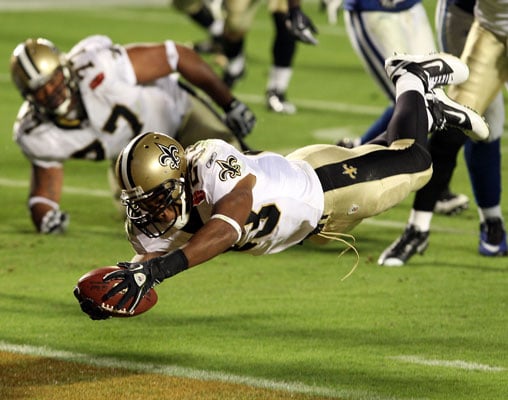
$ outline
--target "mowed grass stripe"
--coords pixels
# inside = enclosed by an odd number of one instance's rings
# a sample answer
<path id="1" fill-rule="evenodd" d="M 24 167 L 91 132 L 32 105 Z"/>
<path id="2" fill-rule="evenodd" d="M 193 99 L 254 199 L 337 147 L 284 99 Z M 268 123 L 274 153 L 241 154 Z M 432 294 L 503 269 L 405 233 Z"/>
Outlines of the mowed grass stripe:
<path id="1" fill-rule="evenodd" d="M 292 393 L 252 387 L 240 384 L 210 381 L 168 376 L 152 373 L 144 373 L 117 368 L 101 367 L 59 359 L 5 352 L 0 352 L 0 366 L 3 372 L 0 376 L 0 398 L 4 400 L 25 399 L 50 400 L 94 400 L 98 399 L 155 400 L 167 399 L 176 400 L 258 400 L 262 399 L 279 400 L 325 400 L 331 397 L 326 397 Z"/>
<path id="2" fill-rule="evenodd" d="M 328 398 L 343 398 L 365 400 L 399 400 L 395 397 L 381 397 L 377 394 L 350 390 L 336 390 L 324 387 L 311 386 L 298 382 L 286 382 L 225 373 L 218 371 L 209 371 L 183 367 L 175 365 L 159 365 L 148 363 L 133 362 L 111 358 L 95 357 L 90 355 L 52 349 L 45 347 L 39 347 L 27 345 L 15 345 L 0 340 L 0 351 L 10 353 L 68 361 L 104 368 L 120 369 L 148 374 L 155 374 L 167 376 L 226 383 L 276 391 L 315 396 L 322 396 Z"/>

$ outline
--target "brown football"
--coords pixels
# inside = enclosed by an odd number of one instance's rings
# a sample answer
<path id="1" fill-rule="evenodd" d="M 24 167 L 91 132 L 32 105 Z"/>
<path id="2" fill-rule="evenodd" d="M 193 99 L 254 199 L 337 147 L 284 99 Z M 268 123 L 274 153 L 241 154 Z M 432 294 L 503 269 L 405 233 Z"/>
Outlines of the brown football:
<path id="1" fill-rule="evenodd" d="M 108 273 L 122 269 L 116 266 L 107 266 L 92 270 L 82 276 L 78 281 L 75 290 L 75 295 L 79 298 L 83 300 L 87 299 L 91 301 L 102 310 L 108 313 L 113 317 L 132 317 L 143 313 L 149 310 L 157 303 L 158 297 L 153 287 L 146 293 L 132 313 L 127 311 L 132 303 L 132 299 L 128 301 L 124 309 L 115 310 L 114 307 L 122 297 L 125 291 L 121 291 L 106 301 L 103 300 L 103 296 L 112 288 L 122 280 L 112 280 L 104 282 L 103 277 Z"/>

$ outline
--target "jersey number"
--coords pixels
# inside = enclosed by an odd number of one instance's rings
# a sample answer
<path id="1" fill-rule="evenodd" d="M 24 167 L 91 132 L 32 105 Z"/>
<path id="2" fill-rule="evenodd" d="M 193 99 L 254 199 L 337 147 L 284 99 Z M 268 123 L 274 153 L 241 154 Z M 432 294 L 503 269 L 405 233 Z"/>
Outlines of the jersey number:
<path id="1" fill-rule="evenodd" d="M 133 137 L 137 135 L 141 132 L 142 125 L 135 114 L 126 107 L 122 105 L 115 105 L 108 119 L 104 125 L 103 130 L 110 133 L 114 133 L 117 127 L 117 123 L 118 119 L 123 117 L 129 124 L 133 132 Z"/>
<path id="2" fill-rule="evenodd" d="M 117 127 L 117 120 L 122 117 L 126 119 L 133 132 L 133 137 L 141 133 L 142 125 L 137 118 L 138 117 L 126 107 L 122 105 L 115 105 L 108 119 L 103 127 L 103 131 L 113 134 Z M 105 153 L 104 146 L 97 140 L 88 146 L 72 154 L 72 158 L 87 159 L 95 160 L 99 161 L 104 159 Z"/>
<path id="3" fill-rule="evenodd" d="M 245 225 L 248 228 L 249 225 L 251 225 L 250 230 L 259 230 L 254 237 L 254 240 L 270 234 L 278 224 L 280 217 L 280 212 L 275 204 L 270 204 L 262 207 L 258 213 L 251 211 Z M 242 246 L 234 249 L 240 251 L 245 251 L 250 249 L 256 246 L 258 244 L 255 242 L 248 242 Z M 260 225 L 262 226 L 260 230 Z"/>

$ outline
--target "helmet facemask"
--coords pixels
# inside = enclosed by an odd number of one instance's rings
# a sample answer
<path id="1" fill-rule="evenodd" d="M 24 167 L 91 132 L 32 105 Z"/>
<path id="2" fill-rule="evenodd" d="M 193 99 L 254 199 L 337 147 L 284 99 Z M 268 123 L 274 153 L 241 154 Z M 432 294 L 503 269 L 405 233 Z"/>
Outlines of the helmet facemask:
<path id="1" fill-rule="evenodd" d="M 47 80 L 45 83 L 31 91 L 27 91 L 24 96 L 40 114 L 46 115 L 49 117 L 66 117 L 72 110 L 75 104 L 74 96 L 76 85 L 71 84 L 72 81 L 70 77 L 71 73 L 68 67 L 59 67 Z M 54 87 L 49 93 L 48 86 Z"/>
<path id="2" fill-rule="evenodd" d="M 131 190 L 123 190 L 121 196 L 122 203 L 126 208 L 127 216 L 134 225 L 147 236 L 151 238 L 159 237 L 163 235 L 171 229 L 181 229 L 186 225 L 189 219 L 190 211 L 188 204 L 188 195 L 183 177 L 179 180 L 169 179 L 153 190 L 147 193 L 143 192 L 142 188 L 138 187 Z M 175 217 L 169 221 L 165 220 L 162 216 L 169 209 Z"/>

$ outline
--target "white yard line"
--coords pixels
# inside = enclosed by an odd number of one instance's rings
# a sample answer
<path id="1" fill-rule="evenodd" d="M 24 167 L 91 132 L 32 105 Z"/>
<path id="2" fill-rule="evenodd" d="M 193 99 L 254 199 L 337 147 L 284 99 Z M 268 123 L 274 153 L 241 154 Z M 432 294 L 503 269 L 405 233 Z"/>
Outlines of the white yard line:
<path id="1" fill-rule="evenodd" d="M 450 360 L 428 359 L 420 356 L 408 355 L 402 355 L 398 356 L 388 357 L 391 359 L 407 363 L 415 364 L 434 367 L 441 367 L 452 368 L 476 371 L 493 372 L 499 372 L 506 371 L 507 368 L 502 367 L 483 364 L 461 360 Z"/>
<path id="2" fill-rule="evenodd" d="M 105 198 L 112 198 L 112 193 L 108 190 L 96 189 L 92 189 L 81 187 L 64 186 L 63 191 L 66 194 Z M 386 228 L 390 228 L 399 230 L 405 227 L 406 223 L 390 220 L 386 220 L 379 217 L 373 217 L 363 221 L 362 224 L 365 224 L 375 226 L 380 226 Z M 0 178 L 0 187 L 28 189 L 28 181 L 5 178 Z M 466 231 L 462 229 L 453 229 L 434 224 L 432 230 L 436 232 L 462 234 L 468 234 L 475 235 L 478 233 L 474 231 Z"/>
<path id="3" fill-rule="evenodd" d="M 47 347 L 39 347 L 27 345 L 14 345 L 0 340 L 0 351 L 35 356 L 44 357 L 108 368 L 120 368 L 140 372 L 195 379 L 245 385 L 258 388 L 321 396 L 328 396 L 334 398 L 345 398 L 371 400 L 403 400 L 395 397 L 381 397 L 375 394 L 357 390 L 337 389 L 309 385 L 298 382 L 288 382 L 231 374 L 225 372 L 201 370 L 173 365 L 162 365 L 128 361 L 107 357 L 99 357 L 90 355 L 52 349 Z"/>
<path id="4" fill-rule="evenodd" d="M 112 193 L 108 190 L 94 189 L 75 187 L 64 186 L 63 192 L 69 194 L 83 195 L 87 195 L 93 197 L 112 197 Z M 28 188 L 28 181 L 23 180 L 19 180 L 4 178 L 0 178 L 0 186 L 15 188 Z"/>
<path id="5" fill-rule="evenodd" d="M 378 116 L 386 109 L 386 106 L 375 106 L 357 105 L 349 103 L 334 102 L 321 100 L 291 98 L 292 102 L 297 106 L 311 110 L 326 111 L 333 111 L 351 114 Z M 247 103 L 264 104 L 266 100 L 264 96 L 254 94 L 238 93 L 238 97 Z"/>

